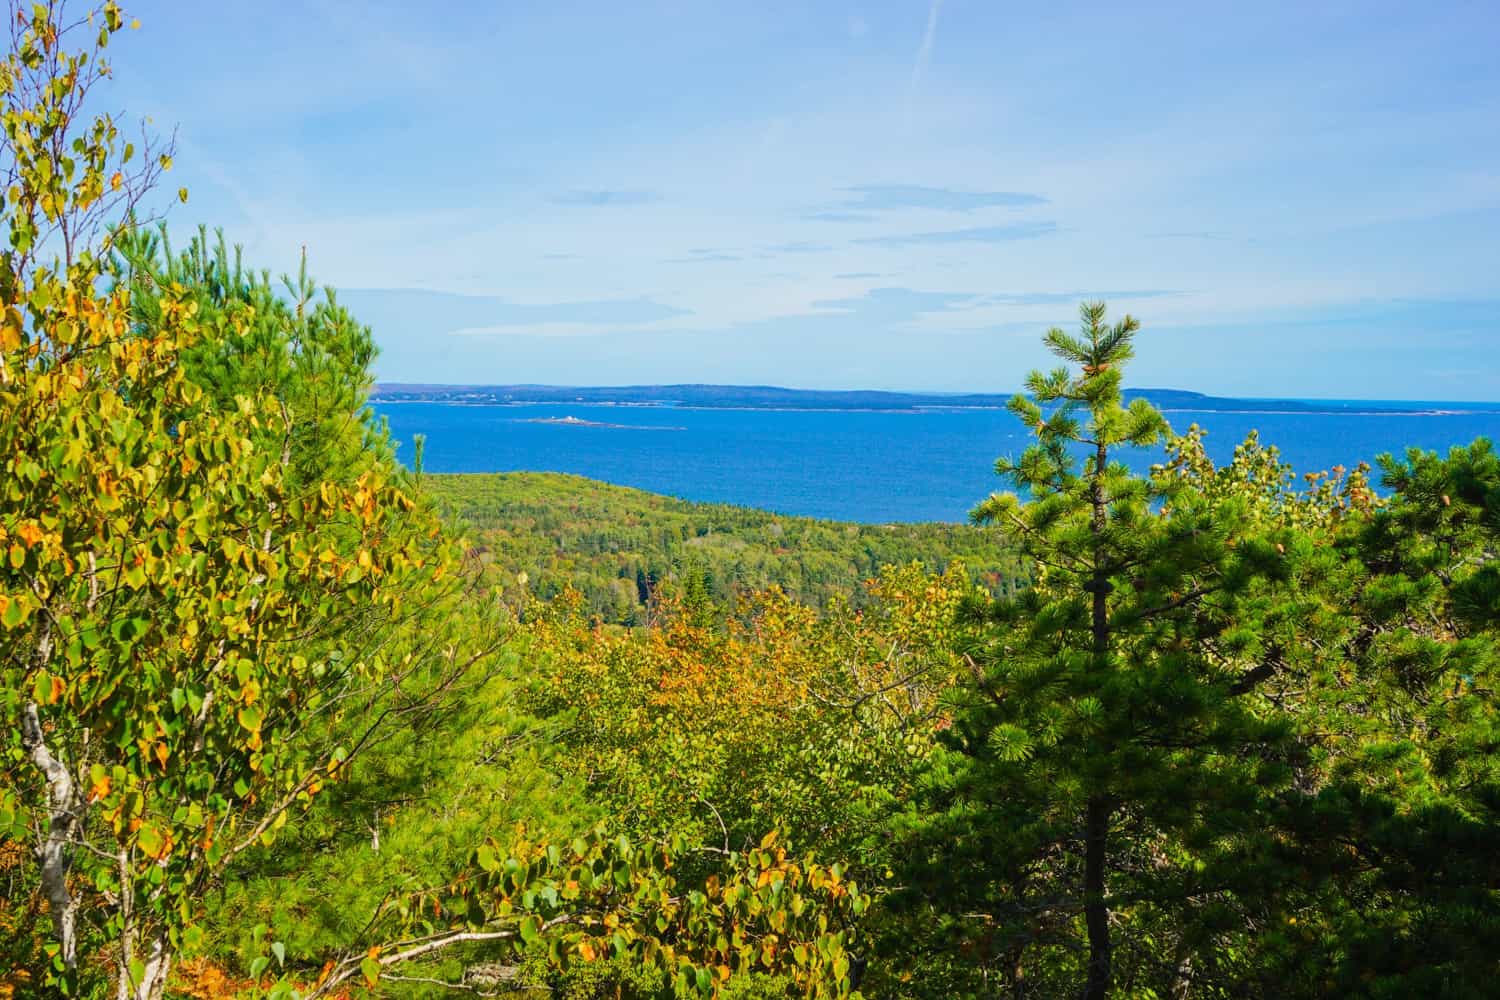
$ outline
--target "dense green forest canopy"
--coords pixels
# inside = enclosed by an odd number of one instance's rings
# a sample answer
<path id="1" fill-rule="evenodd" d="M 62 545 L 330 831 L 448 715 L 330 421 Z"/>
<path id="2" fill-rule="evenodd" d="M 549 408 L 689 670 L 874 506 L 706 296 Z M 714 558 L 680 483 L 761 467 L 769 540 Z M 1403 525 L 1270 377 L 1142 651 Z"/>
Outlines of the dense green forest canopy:
<path id="1" fill-rule="evenodd" d="M 490 568 L 493 582 L 518 609 L 529 599 L 549 601 L 568 587 L 579 592 L 588 611 L 611 623 L 637 625 L 647 622 L 654 599 L 664 587 L 732 609 L 739 600 L 776 585 L 801 603 L 823 610 L 835 599 L 865 602 L 867 581 L 875 580 L 883 566 L 918 564 L 937 574 L 960 562 L 975 583 L 995 593 L 1008 592 L 1025 581 L 1022 565 L 992 533 L 970 525 L 928 524 L 861 525 L 781 515 L 732 505 L 691 502 L 562 474 L 519 473 L 426 475 L 422 483 L 443 512 L 465 526 L 475 544 L 472 555 Z"/>
<path id="2" fill-rule="evenodd" d="M 550 474 L 438 477 L 404 469 L 369 406 L 373 336 L 306 272 L 276 281 L 206 232 L 180 246 L 134 217 L 172 152 L 126 144 L 114 119 L 85 113 L 127 16 L 112 1 L 79 17 L 58 3 L 12 8 L 13 46 L 0 67 L 6 238 L 0 268 L 0 997 L 229 998 L 524 996 L 593 1000 L 832 998 L 1488 998 L 1500 974 L 1500 459 L 1489 441 L 1301 477 L 1254 435 L 1217 466 L 1195 430 L 1175 436 L 1151 402 L 1122 390 L 1141 324 L 1084 302 L 1078 330 L 1043 334 L 1058 363 L 1008 404 L 1031 444 L 996 463 L 1003 489 L 977 501 L 971 526 L 854 526 L 692 503 Z M 1161 458 L 1145 476 L 1119 461 L 1132 448 Z"/>

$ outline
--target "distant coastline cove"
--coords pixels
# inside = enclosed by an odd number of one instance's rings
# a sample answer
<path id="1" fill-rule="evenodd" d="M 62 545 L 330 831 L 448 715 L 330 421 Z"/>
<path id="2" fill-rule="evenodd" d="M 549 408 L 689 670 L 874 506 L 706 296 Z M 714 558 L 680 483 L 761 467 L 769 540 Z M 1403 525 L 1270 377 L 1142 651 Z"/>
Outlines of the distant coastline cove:
<path id="1" fill-rule="evenodd" d="M 865 397 L 849 408 L 830 407 L 825 393 L 798 408 L 795 397 L 745 402 L 725 396 L 706 405 L 644 399 L 587 397 L 592 390 L 566 391 L 595 400 L 519 401 L 401 398 L 383 389 L 374 402 L 409 462 L 414 434 L 426 436 L 424 468 L 431 472 L 557 471 L 693 500 L 728 503 L 790 514 L 864 522 L 964 521 L 974 504 L 1002 485 L 991 472 L 996 457 L 1019 453 L 1027 441 L 997 397 L 955 405 L 884 406 L 889 400 Z M 1500 403 L 1245 401 L 1212 398 L 1205 408 L 1191 408 L 1194 395 L 1151 392 L 1177 432 L 1195 423 L 1208 430 L 1208 448 L 1215 461 L 1224 462 L 1252 429 L 1302 473 L 1349 465 L 1411 446 L 1441 451 L 1481 436 L 1500 437 Z M 1131 457 L 1140 470 L 1161 459 L 1160 451 Z"/>

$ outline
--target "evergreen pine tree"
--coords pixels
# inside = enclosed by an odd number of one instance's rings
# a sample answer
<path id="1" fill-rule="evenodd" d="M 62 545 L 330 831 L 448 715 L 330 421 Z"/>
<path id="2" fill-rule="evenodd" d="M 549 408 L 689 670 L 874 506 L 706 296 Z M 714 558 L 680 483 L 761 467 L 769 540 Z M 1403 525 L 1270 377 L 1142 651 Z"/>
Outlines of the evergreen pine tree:
<path id="1" fill-rule="evenodd" d="M 164 225 L 155 230 L 141 228 L 122 230 L 114 244 L 112 279 L 131 288 L 132 318 L 140 330 L 159 328 L 166 289 L 184 288 L 197 306 L 199 321 L 214 333 L 184 353 L 187 374 L 222 408 L 233 408 L 238 397 L 265 393 L 277 399 L 291 428 L 289 436 L 267 441 L 267 447 L 286 452 L 294 484 L 351 480 L 374 465 L 394 459 L 394 451 L 384 426 L 367 405 L 373 379 L 370 368 L 377 352 L 371 333 L 339 305 L 332 289 L 320 289 L 308 273 L 305 254 L 297 275 L 282 277 L 279 288 L 268 273 L 245 267 L 238 247 L 231 250 L 222 233 L 200 228 L 185 250 L 174 252 Z"/>
<path id="2" fill-rule="evenodd" d="M 1258 957 L 1260 979 L 1287 997 L 1493 997 L 1500 966 L 1500 874 L 1494 846 L 1500 841 L 1500 510 L 1500 459 L 1486 439 L 1445 456 L 1413 450 L 1403 460 L 1383 459 L 1384 484 L 1395 492 L 1371 517 L 1342 531 L 1335 549 L 1344 560 L 1344 577 L 1322 593 L 1334 624 L 1314 647 L 1298 720 L 1306 741 L 1318 745 L 1318 766 L 1305 796 L 1291 799 L 1274 821 L 1282 828 L 1296 874 L 1282 908 L 1298 920 Z"/>
<path id="3" fill-rule="evenodd" d="M 1169 432 L 1164 417 L 1143 399 L 1124 404 L 1120 382 L 1139 324 L 1131 317 L 1108 325 L 1103 303 L 1086 303 L 1079 337 L 1053 328 L 1045 343 L 1070 366 L 1033 374 L 1010 406 L 1035 439 L 1018 460 L 1001 459 L 996 470 L 1025 494 L 997 493 L 974 510 L 975 521 L 1001 527 L 1032 562 L 1032 587 L 974 610 L 988 624 L 971 650 L 975 683 L 946 734 L 952 753 L 933 771 L 933 818 L 917 821 L 909 883 L 946 917 L 948 934 L 966 937 L 973 960 L 994 965 L 1013 995 L 1062 995 L 1080 982 L 1086 1000 L 1102 1000 L 1121 978 L 1174 996 L 1195 976 L 1194 961 L 1212 961 L 1214 946 L 1182 914 L 1240 880 L 1248 885 L 1258 877 L 1244 861 L 1266 795 L 1287 786 L 1288 725 L 1275 712 L 1258 711 L 1247 697 L 1275 668 L 1279 653 L 1264 633 L 1280 579 L 1288 572 L 1285 540 L 1256 525 L 1242 496 L 1188 490 L 1179 479 L 1133 475 L 1116 457 L 1117 450 L 1152 445 Z M 943 986 L 949 994 L 990 991 L 972 984 Z"/>

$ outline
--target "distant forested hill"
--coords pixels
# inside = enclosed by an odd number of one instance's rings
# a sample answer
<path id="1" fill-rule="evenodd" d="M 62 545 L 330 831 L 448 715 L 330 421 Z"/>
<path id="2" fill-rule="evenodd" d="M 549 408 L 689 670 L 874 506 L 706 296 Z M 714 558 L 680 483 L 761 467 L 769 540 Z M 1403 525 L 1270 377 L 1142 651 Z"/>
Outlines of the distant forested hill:
<path id="1" fill-rule="evenodd" d="M 993 529 L 947 524 L 860 525 L 780 515 L 750 508 L 685 501 L 569 475 L 518 473 L 425 476 L 425 483 L 449 518 L 465 521 L 478 552 L 508 596 L 519 600 L 523 588 L 532 596 L 548 600 L 569 583 L 584 595 L 591 609 L 607 621 L 631 625 L 644 622 L 653 590 L 664 585 L 729 603 L 738 595 L 777 584 L 801 601 L 822 608 L 837 593 L 859 604 L 865 584 L 882 565 L 918 562 L 936 572 L 961 559 L 976 581 L 997 592 L 1014 585 L 1018 571 L 1002 537 Z"/>
<path id="2" fill-rule="evenodd" d="M 701 408 L 845 410 L 906 410 L 1003 407 L 1010 401 L 1011 393 L 938 394 L 857 390 L 813 390 L 766 386 L 733 386 L 696 384 L 593 387 L 530 385 L 440 385 L 388 383 L 377 386 L 373 398 L 378 402 L 440 402 L 481 404 L 572 403 L 648 406 L 674 405 Z M 1125 390 L 1125 399 L 1146 398 L 1160 408 L 1212 411 L 1289 412 L 1344 412 L 1354 408 L 1407 412 L 1421 410 L 1420 405 L 1349 403 L 1344 402 L 1216 397 L 1179 389 L 1144 388 Z"/>

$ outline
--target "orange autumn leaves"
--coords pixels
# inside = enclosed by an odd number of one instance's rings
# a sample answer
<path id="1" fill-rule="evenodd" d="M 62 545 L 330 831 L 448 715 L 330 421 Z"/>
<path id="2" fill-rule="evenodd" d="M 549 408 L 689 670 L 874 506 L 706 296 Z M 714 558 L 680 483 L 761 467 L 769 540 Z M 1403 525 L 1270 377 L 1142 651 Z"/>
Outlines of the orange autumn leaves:
<path id="1" fill-rule="evenodd" d="M 530 696 L 539 712 L 569 716 L 566 737 L 582 774 L 642 834 L 682 833 L 720 847 L 752 843 L 768 829 L 810 832 L 795 839 L 806 847 L 847 846 L 862 799 L 898 777 L 929 745 L 947 718 L 937 697 L 960 669 L 952 647 L 956 606 L 973 590 L 961 565 L 939 576 L 914 567 L 889 567 L 870 585 L 873 602 L 861 611 L 839 604 L 820 615 L 772 589 L 744 603 L 721 624 L 708 624 L 667 597 L 656 627 L 643 630 L 610 629 L 585 620 L 565 594 L 528 630 L 540 668 Z"/>

